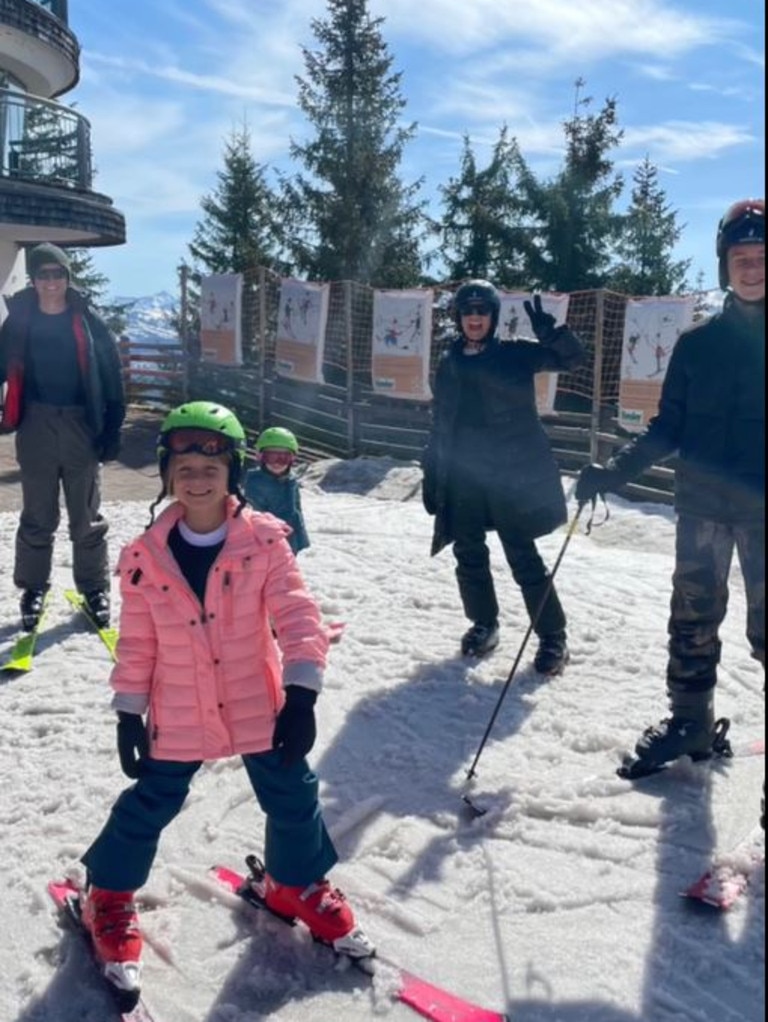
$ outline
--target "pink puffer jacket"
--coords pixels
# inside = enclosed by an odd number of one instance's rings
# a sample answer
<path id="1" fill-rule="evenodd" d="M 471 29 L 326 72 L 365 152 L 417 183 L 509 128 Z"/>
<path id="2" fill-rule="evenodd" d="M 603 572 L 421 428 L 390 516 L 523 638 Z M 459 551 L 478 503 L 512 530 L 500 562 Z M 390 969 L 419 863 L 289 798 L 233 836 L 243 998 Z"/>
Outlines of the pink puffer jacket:
<path id="1" fill-rule="evenodd" d="M 256 753 L 271 748 L 275 718 L 284 703 L 283 684 L 297 683 L 319 690 L 329 644 L 316 605 L 307 590 L 286 538 L 287 527 L 275 517 L 245 509 L 235 518 L 236 501 L 230 500 L 227 538 L 208 576 L 205 608 L 201 608 L 167 545 L 168 534 L 183 512 L 180 504 L 170 505 L 150 529 L 123 549 L 118 564 L 122 601 L 117 659 L 111 678 L 116 708 L 148 709 L 152 757 L 180 761 L 209 760 L 245 753 Z M 272 633 L 272 624 L 278 636 L 279 650 Z"/>

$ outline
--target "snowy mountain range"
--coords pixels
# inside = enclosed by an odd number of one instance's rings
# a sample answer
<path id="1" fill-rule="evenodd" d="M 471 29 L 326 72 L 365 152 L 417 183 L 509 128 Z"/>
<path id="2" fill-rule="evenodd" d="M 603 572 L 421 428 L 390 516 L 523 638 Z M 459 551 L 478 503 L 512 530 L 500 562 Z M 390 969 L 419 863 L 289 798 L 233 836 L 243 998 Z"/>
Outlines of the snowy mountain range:
<path id="1" fill-rule="evenodd" d="M 127 322 L 125 334 L 137 346 L 147 345 L 151 346 L 177 344 L 179 339 L 174 320 L 178 313 L 179 304 L 178 297 L 166 291 L 162 291 L 153 295 L 142 297 L 115 297 L 114 304 L 126 306 L 126 316 Z"/>

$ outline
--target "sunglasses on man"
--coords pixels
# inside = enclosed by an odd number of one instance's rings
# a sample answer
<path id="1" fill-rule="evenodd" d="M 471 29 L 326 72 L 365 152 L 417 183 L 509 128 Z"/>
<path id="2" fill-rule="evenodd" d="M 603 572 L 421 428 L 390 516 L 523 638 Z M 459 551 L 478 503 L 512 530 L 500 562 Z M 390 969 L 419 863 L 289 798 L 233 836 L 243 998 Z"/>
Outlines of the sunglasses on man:
<path id="1" fill-rule="evenodd" d="M 492 315 L 493 309 L 489 303 L 482 301 L 470 301 L 465 305 L 461 306 L 459 310 L 461 316 L 483 316 Z"/>
<path id="2" fill-rule="evenodd" d="M 174 454 L 198 453 L 207 456 L 216 456 L 233 452 L 236 448 L 233 440 L 228 436 L 190 427 L 173 430 L 160 438 L 160 444 Z"/>
<path id="3" fill-rule="evenodd" d="M 61 280 L 67 278 L 68 274 L 66 269 L 62 267 L 57 267 L 55 268 L 35 270 L 34 277 L 35 280 L 49 280 L 47 281 Z"/>

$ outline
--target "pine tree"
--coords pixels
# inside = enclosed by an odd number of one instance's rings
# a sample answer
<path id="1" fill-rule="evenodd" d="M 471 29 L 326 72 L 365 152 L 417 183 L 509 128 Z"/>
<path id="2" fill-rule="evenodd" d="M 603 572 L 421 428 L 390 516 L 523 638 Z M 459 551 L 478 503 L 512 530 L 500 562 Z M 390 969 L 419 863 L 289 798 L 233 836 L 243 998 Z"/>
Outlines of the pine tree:
<path id="1" fill-rule="evenodd" d="M 400 93 L 401 74 L 391 72 L 392 59 L 380 31 L 383 19 L 369 16 L 366 0 L 328 0 L 328 18 L 312 20 L 311 27 L 320 47 L 316 51 L 303 47 L 306 77 L 298 77 L 298 104 L 315 131 L 314 137 L 303 143 L 291 141 L 291 156 L 304 170 L 284 183 L 293 231 L 291 248 L 299 268 L 311 279 L 357 281 L 381 287 L 405 287 L 418 282 L 420 272 L 419 234 L 423 226 L 423 205 L 415 200 L 421 182 L 405 186 L 397 175 L 404 148 L 415 132 L 415 124 L 405 128 L 399 125 L 405 103 Z"/>
<path id="2" fill-rule="evenodd" d="M 622 231 L 616 247 L 616 252 L 622 263 L 611 273 L 610 287 L 633 296 L 680 294 L 687 288 L 686 276 L 691 264 L 691 259 L 676 261 L 672 259 L 671 252 L 681 237 L 684 228 L 677 223 L 677 212 L 671 208 L 658 181 L 658 171 L 647 156 L 635 171 L 630 205 L 623 221 Z"/>
<path id="3" fill-rule="evenodd" d="M 271 190 L 266 180 L 266 168 L 256 162 L 251 149 L 251 141 L 247 127 L 234 130 L 224 142 L 223 169 L 217 173 L 218 183 L 213 192 L 202 198 L 201 205 L 204 215 L 196 227 L 193 240 L 188 247 L 194 260 L 210 273 L 244 273 L 259 266 L 276 267 L 280 247 L 280 217 L 278 197 Z"/>
<path id="4" fill-rule="evenodd" d="M 563 124 L 566 144 L 564 164 L 558 174 L 550 181 L 540 182 L 521 158 L 520 163 L 520 184 L 526 198 L 533 224 L 532 233 L 536 243 L 528 249 L 529 285 L 544 289 L 570 292 L 604 287 L 609 270 L 610 253 L 620 230 L 620 219 L 613 206 L 623 190 L 623 177 L 614 173 L 610 152 L 620 143 L 623 133 L 617 126 L 617 100 L 608 97 L 598 115 L 584 113 L 591 103 L 591 98 L 579 95 L 584 80 L 577 79 L 574 115 Z"/>
<path id="5" fill-rule="evenodd" d="M 507 128 L 502 126 L 489 163 L 484 169 L 479 169 L 469 137 L 465 135 L 459 176 L 440 188 L 445 212 L 440 225 L 442 251 L 450 278 L 456 280 L 472 277 L 489 279 L 504 288 L 527 287 L 525 268 L 525 255 L 529 248 L 528 233 L 521 220 L 525 208 L 516 189 L 516 174 L 519 163 L 519 150 L 516 140 L 509 138 Z"/>
<path id="6" fill-rule="evenodd" d="M 109 279 L 95 267 L 91 253 L 88 249 L 77 248 L 66 251 L 70 261 L 70 276 L 73 287 L 84 294 L 117 338 L 124 333 L 127 323 L 127 313 L 130 303 L 119 303 L 107 301 L 106 297 L 110 284 Z"/>

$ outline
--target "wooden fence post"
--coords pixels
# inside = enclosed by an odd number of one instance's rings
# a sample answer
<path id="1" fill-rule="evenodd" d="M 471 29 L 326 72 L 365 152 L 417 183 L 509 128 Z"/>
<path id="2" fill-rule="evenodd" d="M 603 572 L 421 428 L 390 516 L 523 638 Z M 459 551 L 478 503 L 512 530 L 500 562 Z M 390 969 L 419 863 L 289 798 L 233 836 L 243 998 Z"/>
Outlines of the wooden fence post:
<path id="1" fill-rule="evenodd" d="M 352 307 L 352 281 L 343 281 L 345 342 L 346 358 L 346 388 L 345 399 L 347 422 L 347 457 L 355 457 L 356 447 L 355 398 L 354 363 L 354 337 Z"/>
<path id="2" fill-rule="evenodd" d="M 598 459 L 598 436 L 601 426 L 602 383 L 604 337 L 604 318 L 605 296 L 604 289 L 596 293 L 594 353 L 591 414 L 590 419 L 589 442 L 590 461 L 595 463 Z"/>
<path id="3" fill-rule="evenodd" d="M 258 319 L 259 339 L 259 355 L 257 363 L 258 381 L 258 434 L 262 432 L 269 420 L 267 415 L 266 360 L 267 315 L 266 288 L 266 268 L 260 265 L 258 274 L 259 315 Z"/>

